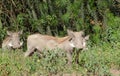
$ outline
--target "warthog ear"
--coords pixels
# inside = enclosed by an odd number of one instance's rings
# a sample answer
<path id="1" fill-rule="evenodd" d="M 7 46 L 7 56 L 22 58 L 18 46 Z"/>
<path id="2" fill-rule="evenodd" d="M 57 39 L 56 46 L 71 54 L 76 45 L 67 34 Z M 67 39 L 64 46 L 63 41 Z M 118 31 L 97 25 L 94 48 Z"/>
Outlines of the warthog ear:
<path id="1" fill-rule="evenodd" d="M 79 34 L 82 36 L 84 36 L 85 32 L 84 34 L 84 30 L 80 31 L 79 30 Z"/>
<path id="2" fill-rule="evenodd" d="M 18 32 L 18 34 L 22 34 L 23 32 L 23 30 L 22 30 Z"/>
<path id="3" fill-rule="evenodd" d="M 10 35 L 8 36 L 12 35 L 12 32 L 11 31 L 7 31 L 7 35 Z"/>
<path id="4" fill-rule="evenodd" d="M 86 37 L 85 35 L 85 40 L 89 40 L 89 35 L 87 35 Z"/>
<path id="5" fill-rule="evenodd" d="M 75 36 L 74 37 L 74 32 L 70 30 L 67 30 L 68 36 L 71 36 L 69 37 L 74 38 Z"/>

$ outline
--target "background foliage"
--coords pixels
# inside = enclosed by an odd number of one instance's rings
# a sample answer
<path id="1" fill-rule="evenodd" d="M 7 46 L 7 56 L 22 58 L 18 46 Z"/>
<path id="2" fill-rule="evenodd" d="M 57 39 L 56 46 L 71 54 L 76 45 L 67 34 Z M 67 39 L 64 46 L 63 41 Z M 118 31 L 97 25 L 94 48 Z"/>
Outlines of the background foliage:
<path id="1" fill-rule="evenodd" d="M 93 43 L 98 43 L 102 40 L 106 40 L 107 41 L 111 40 L 111 36 L 108 35 L 112 34 L 116 35 L 119 33 L 113 33 L 114 29 L 115 30 L 119 28 L 119 19 L 119 17 L 117 21 L 114 16 L 119 16 L 119 8 L 120 4 L 119 0 L 1 0 L 0 3 L 0 32 L 1 30 L 0 38 L 0 42 L 2 41 L 6 34 L 6 30 L 13 30 L 15 31 L 22 30 L 24 31 L 23 38 L 25 40 L 27 36 L 28 35 L 32 33 L 38 32 L 44 34 L 52 35 L 57 36 L 64 36 L 66 33 L 66 29 L 71 29 L 77 31 L 81 30 L 85 30 L 86 34 L 91 34 L 91 39 Z M 115 19 L 115 21 L 112 20 Z M 111 31 L 112 28 L 113 31 Z"/>
<path id="2" fill-rule="evenodd" d="M 15 31 L 23 30 L 22 38 L 25 43 L 22 51 L 20 50 L 8 50 L 4 51 L 0 48 L 0 76 L 17 76 L 15 75 L 22 76 L 56 76 L 58 73 L 58 76 L 64 76 L 65 72 L 66 73 L 76 72 L 73 76 L 77 73 L 79 74 L 75 76 L 77 76 L 81 75 L 86 76 L 111 76 L 113 73 L 113 76 L 115 76 L 115 74 L 114 70 L 120 73 L 119 68 L 120 70 L 120 15 L 120 1 L 118 0 L 0 0 L 0 42 L 1 44 L 6 35 L 6 31 L 8 30 Z M 88 50 L 86 51 L 81 51 L 78 55 L 78 61 L 77 65 L 75 61 L 76 54 L 74 51 L 73 56 L 73 64 L 70 66 L 67 65 L 66 55 L 65 55 L 64 51 L 59 50 L 51 51 L 45 51 L 43 52 L 43 56 L 42 58 L 38 58 L 38 56 L 37 52 L 32 56 L 25 59 L 23 55 L 24 55 L 24 51 L 26 50 L 26 40 L 28 35 L 38 32 L 42 34 L 44 34 L 56 36 L 65 36 L 66 34 L 66 30 L 69 29 L 76 31 L 84 30 L 86 34 L 90 34 L 90 40 L 88 43 Z M 111 70 L 113 72 L 111 75 Z"/>

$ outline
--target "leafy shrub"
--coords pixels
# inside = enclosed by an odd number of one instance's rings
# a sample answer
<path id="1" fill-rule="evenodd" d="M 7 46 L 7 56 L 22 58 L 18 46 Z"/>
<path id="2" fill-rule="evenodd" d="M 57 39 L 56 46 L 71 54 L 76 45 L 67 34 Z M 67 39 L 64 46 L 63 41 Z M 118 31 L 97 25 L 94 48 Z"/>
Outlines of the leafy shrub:
<path id="1" fill-rule="evenodd" d="M 66 66 L 65 68 L 67 62 L 66 61 L 66 54 L 65 56 L 66 53 L 62 50 L 56 49 L 58 50 L 54 50 L 44 51 L 43 56 L 43 57 L 40 61 L 40 63 L 44 70 L 48 71 L 47 72 L 55 74 L 60 72 L 61 70 L 61 72 L 65 70 Z M 64 66 L 64 67 L 63 68 L 63 66 Z"/>

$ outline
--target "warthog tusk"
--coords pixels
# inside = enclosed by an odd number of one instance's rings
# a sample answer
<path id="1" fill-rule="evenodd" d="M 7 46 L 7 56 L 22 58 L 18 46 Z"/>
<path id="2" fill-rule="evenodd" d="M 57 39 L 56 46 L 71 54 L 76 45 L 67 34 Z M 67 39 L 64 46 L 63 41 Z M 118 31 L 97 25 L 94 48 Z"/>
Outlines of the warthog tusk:
<path id="1" fill-rule="evenodd" d="M 71 48 L 72 47 L 74 47 L 76 46 L 72 43 L 70 43 Z"/>
<path id="2" fill-rule="evenodd" d="M 12 43 L 7 44 L 11 47 L 13 46 Z"/>
<path id="3" fill-rule="evenodd" d="M 86 42 L 83 42 L 83 46 L 85 47 L 86 46 Z"/>
<path id="4" fill-rule="evenodd" d="M 20 41 L 20 46 L 24 45 L 23 44 L 23 40 L 21 43 Z"/>

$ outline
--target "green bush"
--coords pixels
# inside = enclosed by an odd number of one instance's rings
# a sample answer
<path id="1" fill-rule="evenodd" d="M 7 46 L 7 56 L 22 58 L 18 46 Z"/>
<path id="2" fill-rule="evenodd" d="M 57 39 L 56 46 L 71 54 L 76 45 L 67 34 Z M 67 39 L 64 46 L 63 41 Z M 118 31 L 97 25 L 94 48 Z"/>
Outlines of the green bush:
<path id="1" fill-rule="evenodd" d="M 60 74 L 62 75 L 66 73 L 70 73 L 77 72 L 81 74 L 82 75 L 94 75 L 107 76 L 111 75 L 110 70 L 111 69 L 113 68 L 117 70 L 118 69 L 120 69 L 120 58 L 119 53 L 120 55 L 119 46 L 120 45 L 115 45 L 115 47 L 111 46 L 111 43 L 104 43 L 104 44 L 97 46 L 99 45 L 94 45 L 93 47 L 89 47 L 89 49 L 87 50 L 82 51 L 79 53 L 78 54 L 74 53 L 73 56 L 73 62 L 71 65 L 71 66 L 67 64 L 67 58 L 65 52 L 62 50 L 57 49 L 55 50 L 48 50 L 50 51 L 45 50 L 40 54 L 37 52 L 36 52 L 30 57 L 24 58 L 24 52 L 21 50 L 9 50 L 3 51 L 1 48 L 0 53 L 0 74 L 1 76 L 6 75 L 13 76 L 20 75 L 18 76 L 25 75 L 34 75 L 32 76 L 43 75 L 45 76 L 50 75 L 55 75 Z M 77 54 L 78 56 L 78 63 L 74 62 L 75 61 L 74 58 Z"/>

